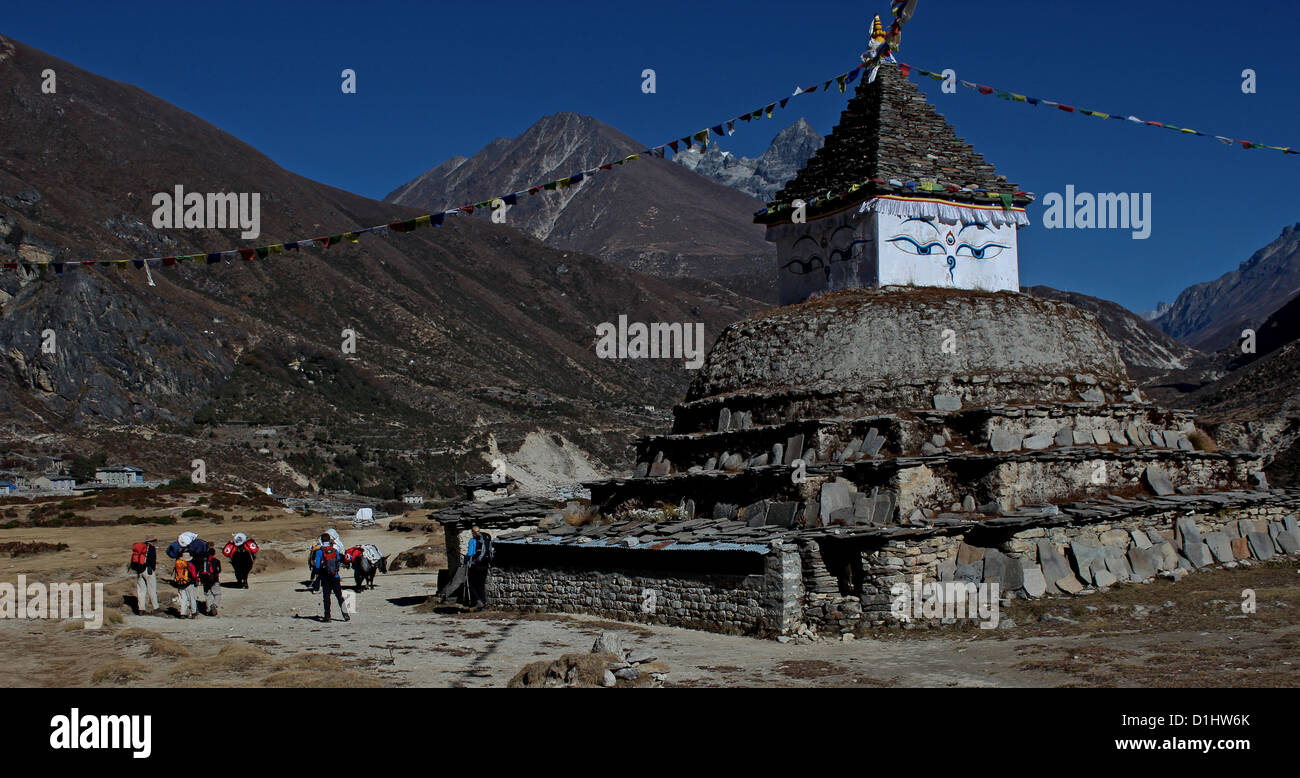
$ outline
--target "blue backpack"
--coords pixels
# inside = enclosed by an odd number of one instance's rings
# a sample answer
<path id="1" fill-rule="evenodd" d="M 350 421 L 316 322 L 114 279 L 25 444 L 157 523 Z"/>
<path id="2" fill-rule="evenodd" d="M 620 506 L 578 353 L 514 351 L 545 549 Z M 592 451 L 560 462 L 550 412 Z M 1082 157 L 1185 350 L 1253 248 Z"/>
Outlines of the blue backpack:
<path id="1" fill-rule="evenodd" d="M 174 541 L 169 544 L 165 550 L 166 555 L 173 560 L 180 558 L 183 552 L 183 549 L 178 541 Z"/>
<path id="2" fill-rule="evenodd" d="M 202 558 L 212 554 L 212 548 L 206 541 L 197 538 L 190 543 L 190 545 L 185 549 L 189 551 L 193 559 L 197 561 Z"/>

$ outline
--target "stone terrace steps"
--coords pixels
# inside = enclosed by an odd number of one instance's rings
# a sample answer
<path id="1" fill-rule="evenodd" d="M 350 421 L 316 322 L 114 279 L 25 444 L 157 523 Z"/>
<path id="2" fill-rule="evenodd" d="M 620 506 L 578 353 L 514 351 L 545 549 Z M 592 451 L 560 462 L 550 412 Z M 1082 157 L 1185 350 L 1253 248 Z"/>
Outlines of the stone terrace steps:
<path id="1" fill-rule="evenodd" d="M 833 540 L 849 540 L 875 544 L 890 540 L 993 531 L 1009 535 L 1026 529 L 1102 523 L 1172 510 L 1207 511 L 1268 505 L 1300 510 L 1300 489 L 1273 489 L 1268 491 L 1238 490 L 1163 497 L 1107 498 L 1077 501 L 1060 505 L 1028 506 L 1004 516 L 988 518 L 975 514 L 962 516 L 950 514 L 909 526 L 839 526 L 808 528 L 773 526 L 750 526 L 743 515 L 738 519 L 696 518 L 665 522 L 636 520 L 576 527 L 561 525 L 548 530 L 532 527 L 500 532 L 496 540 L 500 543 L 511 543 L 630 548 L 649 550 L 712 548 L 759 551 L 784 542 Z"/>
<path id="2" fill-rule="evenodd" d="M 1243 451 L 1212 452 L 1152 447 L 1117 446 L 1112 444 L 1107 446 L 1074 446 L 1037 450 L 996 452 L 976 451 L 944 451 L 920 456 L 885 456 L 850 462 L 822 462 L 807 465 L 808 475 L 849 475 L 858 471 L 880 471 L 888 473 L 900 469 L 921 466 L 942 466 L 955 462 L 995 465 L 1011 462 L 1077 462 L 1096 459 L 1126 461 L 1142 458 L 1166 459 L 1241 460 L 1258 460 L 1263 456 L 1257 452 Z M 718 478 L 735 477 L 747 472 L 789 474 L 795 469 L 790 465 L 766 465 L 740 466 L 731 470 L 719 469 L 669 473 L 663 475 L 606 479 L 599 481 L 584 482 L 583 486 L 594 491 L 611 485 L 620 486 L 635 482 L 674 483 L 684 480 L 694 480 L 704 487 Z"/>
<path id="3" fill-rule="evenodd" d="M 696 468 L 727 470 L 743 465 L 788 464 L 799 456 L 808 461 L 853 461 L 889 455 L 889 451 L 932 454 L 949 447 L 1003 452 L 1079 445 L 1195 449 L 1181 428 L 1193 418 L 1190 411 L 1160 409 L 1148 403 L 1101 405 L 1093 403 L 1066 403 L 1057 405 L 998 406 L 945 412 L 929 409 L 852 418 L 826 417 L 755 426 L 748 414 L 723 412 L 716 431 L 681 433 L 643 437 L 637 441 L 638 461 L 636 477 L 667 474 L 673 470 Z M 1036 428 L 1015 430 L 1006 421 L 1023 418 L 1038 419 Z M 1074 425 L 1060 426 L 1041 419 L 1073 419 Z M 801 450 L 791 451 L 791 444 L 797 441 Z M 1104 425 L 1094 423 L 1101 419 L 1113 420 Z M 1145 424 L 1134 422 L 1140 415 Z M 732 462 L 721 460 L 725 453 Z"/>

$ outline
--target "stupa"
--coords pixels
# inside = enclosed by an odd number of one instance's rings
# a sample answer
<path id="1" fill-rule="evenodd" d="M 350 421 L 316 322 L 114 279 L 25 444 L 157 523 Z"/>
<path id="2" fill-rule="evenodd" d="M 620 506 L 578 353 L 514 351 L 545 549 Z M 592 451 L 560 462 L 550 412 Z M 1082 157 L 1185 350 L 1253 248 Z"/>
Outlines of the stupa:
<path id="1" fill-rule="evenodd" d="M 469 521 L 497 527 L 498 564 L 488 592 L 499 604 L 766 635 L 849 632 L 890 623 L 891 590 L 907 581 L 995 583 L 1009 596 L 1061 595 L 1300 549 L 1299 493 L 1266 488 L 1251 452 L 1218 452 L 1188 411 L 1162 409 L 1144 401 L 1094 316 L 1068 304 L 1019 293 L 1016 232 L 1029 224 L 1029 196 L 1003 178 L 934 110 L 894 63 L 882 62 L 872 79 L 862 78 L 826 144 L 757 218 L 774 244 L 783 305 L 732 325 L 721 334 L 676 411 L 672 431 L 637 441 L 638 463 L 632 476 L 589 483 L 591 506 L 558 514 L 502 501 L 497 521 L 485 516 L 492 503 L 440 512 L 453 559 Z"/>

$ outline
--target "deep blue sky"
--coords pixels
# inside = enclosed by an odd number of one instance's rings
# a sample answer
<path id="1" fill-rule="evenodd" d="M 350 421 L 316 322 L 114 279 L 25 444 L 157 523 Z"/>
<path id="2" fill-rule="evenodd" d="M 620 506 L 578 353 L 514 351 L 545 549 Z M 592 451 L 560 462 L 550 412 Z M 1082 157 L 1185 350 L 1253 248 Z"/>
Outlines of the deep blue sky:
<path id="1" fill-rule="evenodd" d="M 650 145 L 714 124 L 854 66 L 864 45 L 871 12 L 887 17 L 888 0 L 673 3 L 477 2 L 261 2 L 121 3 L 9 2 L 0 31 L 99 74 L 138 85 L 236 135 L 295 172 L 376 199 L 450 155 L 471 155 L 495 137 L 516 135 L 541 116 L 563 109 L 593 115 Z M 902 60 L 930 69 L 954 68 L 960 78 L 1101 111 L 1119 112 L 1259 142 L 1300 147 L 1300 64 L 1295 39 L 1300 10 L 1292 0 L 1226 3 L 1180 0 L 1142 2 L 922 0 L 904 35 Z M 1036 225 L 1020 233 L 1022 284 L 1044 284 L 1113 299 L 1139 312 L 1234 267 L 1300 217 L 1299 155 L 1225 147 L 1209 139 L 1004 102 L 965 90 L 943 95 L 933 81 L 913 77 L 964 137 L 1011 179 L 1040 196 L 1071 184 L 1086 192 L 1151 192 L 1154 202 L 1153 235 L 1136 242 L 1124 231 L 1044 230 L 1039 207 L 1030 209 Z M 836 93 L 793 100 L 789 109 L 727 140 L 726 146 L 746 156 L 760 153 L 776 131 L 803 115 L 822 133 L 831 128 L 846 98 Z M 342 95 L 339 74 L 346 67 L 358 71 L 358 94 Z M 657 95 L 642 94 L 640 73 L 647 67 L 657 70 Z M 1258 72 L 1258 94 L 1244 95 L 1240 89 L 1244 67 Z"/>

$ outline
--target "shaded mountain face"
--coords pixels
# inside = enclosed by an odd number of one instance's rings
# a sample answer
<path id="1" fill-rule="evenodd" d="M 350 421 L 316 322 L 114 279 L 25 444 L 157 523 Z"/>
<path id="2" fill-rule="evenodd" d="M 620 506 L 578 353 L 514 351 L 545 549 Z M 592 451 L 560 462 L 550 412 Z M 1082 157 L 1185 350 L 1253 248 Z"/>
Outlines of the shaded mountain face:
<path id="1" fill-rule="evenodd" d="M 673 161 L 718 182 L 741 191 L 765 203 L 773 200 L 778 192 L 807 162 L 825 141 L 804 118 L 800 118 L 796 123 L 778 133 L 764 153 L 757 158 L 739 157 L 724 151 L 715 143 L 706 151 L 690 150 L 674 155 Z"/>
<path id="2" fill-rule="evenodd" d="M 128 454 L 187 471 L 192 452 L 202 449 L 249 450 L 239 466 L 283 473 L 287 462 L 331 459 L 344 444 L 426 457 L 419 469 L 427 483 L 455 480 L 455 468 L 483 470 L 475 452 L 491 435 L 504 451 L 538 427 L 567 436 L 609 463 L 622 463 L 624 435 L 662 422 L 660 411 L 681 396 L 690 375 L 679 360 L 604 360 L 594 356 L 595 325 L 627 315 L 632 322 L 703 322 L 707 341 L 758 303 L 715 286 L 677 285 L 577 251 L 554 248 L 514 229 L 473 218 L 449 218 L 446 226 L 249 261 L 152 269 L 153 286 L 143 271 L 89 267 L 39 277 L 21 270 L 0 272 L 0 408 L 8 443 L 30 439 L 23 429 L 110 445 L 131 438 Z M 0 259 L 121 259 L 190 254 L 330 234 L 419 215 L 416 209 L 369 200 L 289 173 L 243 142 L 135 87 L 101 78 L 15 41 L 0 39 Z M 155 229 L 151 197 L 180 185 L 188 192 L 261 193 L 261 238 L 242 242 L 236 229 Z M 282 425 L 279 462 L 255 453 L 263 445 L 240 433 L 252 425 Z M 57 94 L 41 94 L 41 73 L 47 67 L 57 72 Z M 355 354 L 343 351 L 344 329 L 356 333 Z"/>
<path id="3" fill-rule="evenodd" d="M 1216 352 L 1197 356 L 1186 370 L 1174 372 L 1161 378 L 1159 384 L 1147 390 L 1153 397 L 1165 403 L 1194 409 L 1200 414 L 1199 423 L 1216 437 L 1220 448 L 1245 448 L 1264 452 L 1270 460 L 1265 470 L 1273 486 L 1300 486 L 1300 339 L 1300 295 L 1271 314 L 1258 328 L 1255 352 L 1246 354 L 1238 342 Z"/>
<path id="4" fill-rule="evenodd" d="M 1154 376 L 1187 367 L 1197 354 L 1195 350 L 1167 335 L 1140 317 L 1117 303 L 1078 293 L 1061 291 L 1045 286 L 1023 287 L 1023 292 L 1043 298 L 1064 301 L 1095 315 L 1106 333 L 1118 348 L 1130 376 L 1140 383 Z"/>
<path id="5" fill-rule="evenodd" d="M 554 247 L 586 252 L 660 278 L 689 277 L 711 281 L 758 299 L 775 300 L 774 252 L 751 218 L 763 203 L 664 159 L 642 156 L 638 161 L 586 178 L 579 186 L 521 197 L 506 215 L 507 222 Z M 595 119 L 569 112 L 544 117 L 518 137 L 495 139 L 470 159 L 452 158 L 393 191 L 384 200 L 429 211 L 453 208 L 563 177 L 644 151 L 645 145 Z"/>
<path id="6" fill-rule="evenodd" d="M 1226 273 L 1215 281 L 1198 284 L 1185 289 L 1165 312 L 1152 321 L 1165 332 L 1192 346 L 1205 351 L 1215 351 L 1238 341 L 1244 328 L 1256 328 L 1267 316 L 1300 291 L 1300 223 L 1286 228 L 1274 242 L 1256 252 L 1236 270 Z"/>

